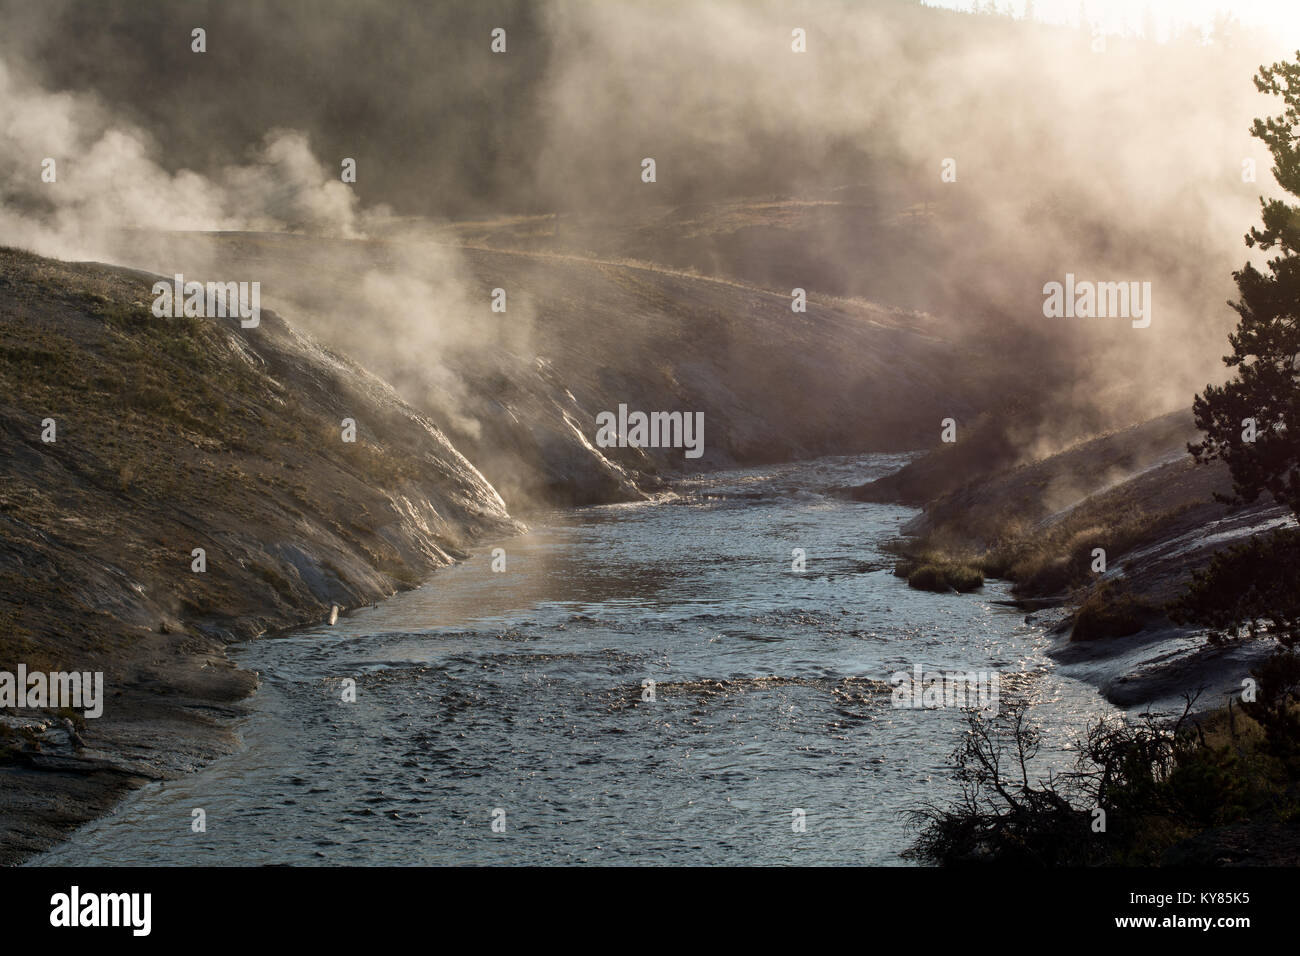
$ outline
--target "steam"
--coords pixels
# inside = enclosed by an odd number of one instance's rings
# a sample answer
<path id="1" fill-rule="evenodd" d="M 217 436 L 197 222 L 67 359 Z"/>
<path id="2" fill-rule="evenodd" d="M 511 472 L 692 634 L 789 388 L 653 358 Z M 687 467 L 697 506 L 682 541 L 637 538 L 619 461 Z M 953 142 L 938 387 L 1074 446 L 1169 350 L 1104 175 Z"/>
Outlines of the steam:
<path id="1" fill-rule="evenodd" d="M 203 270 L 197 246 L 182 255 L 173 239 L 141 239 L 177 231 L 299 231 L 313 236 L 384 241 L 382 259 L 342 248 L 326 261 L 340 276 L 283 274 L 265 293 L 335 331 L 345 322 L 362 331 L 343 346 L 475 436 L 476 396 L 455 362 L 491 367 L 504 344 L 530 362 L 538 341 L 531 303 L 511 303 L 510 342 L 482 333 L 486 291 L 460 253 L 426 225 L 430 215 L 560 213 L 564 225 L 549 252 L 654 259 L 691 247 L 691 265 L 771 288 L 887 301 L 934 314 L 932 330 L 966 342 L 1005 397 L 1006 431 L 1027 454 L 1041 454 L 1078 435 L 1152 417 L 1189 403 L 1192 392 L 1224 374 L 1218 359 L 1235 318 L 1225 305 L 1260 195 L 1272 191 L 1267 153 L 1247 134 L 1251 119 L 1274 108 L 1250 83 L 1256 67 L 1278 55 L 1255 33 L 1219 34 L 1212 45 L 1109 39 L 1103 52 L 1076 29 L 928 9 L 899 0 L 866 4 L 729 0 L 722 2 L 507 2 L 430 10 L 424 2 L 355 3 L 294 15 L 243 2 L 200 3 L 141 14 L 136 4 L 0 5 L 11 32 L 0 59 L 0 240 L 64 258 L 97 258 L 169 272 Z M 1152 282 L 1154 319 L 1146 330 L 1122 320 L 1044 318 L 1042 286 L 1069 273 L 1088 280 Z M 201 21 L 214 29 L 209 73 L 178 39 Z M 775 252 L 736 253 L 746 227 L 786 238 Z M 487 36 L 496 25 L 509 31 L 509 53 L 494 57 Z M 359 155 L 358 183 L 340 182 L 338 161 Z M 58 160 L 58 183 L 40 182 L 42 157 Z M 118 33 L 85 31 L 111 8 Z M 658 182 L 639 181 L 642 158 L 656 158 Z M 838 201 L 847 186 L 870 196 L 860 207 Z M 807 53 L 791 51 L 793 29 L 806 30 Z M 943 160 L 956 160 L 957 182 L 940 181 Z M 1244 162 L 1255 162 L 1258 182 L 1243 182 Z M 750 203 L 769 199 L 780 216 Z M 532 289 L 539 300 L 564 290 Z"/>
<path id="2" fill-rule="evenodd" d="M 51 93 L 25 80 L 0 60 L 0 123 L 10 134 L 0 140 L 0 165 L 10 172 L 0 188 L 0 233 L 7 242 L 58 258 L 123 258 L 122 235 L 125 230 L 182 231 L 305 229 L 320 235 L 348 237 L 361 234 L 357 198 L 338 178 L 329 179 L 302 132 L 276 129 L 267 133 L 248 164 L 225 167 L 208 176 L 186 169 L 169 172 L 160 163 L 161 146 L 146 131 L 120 122 L 90 94 Z M 53 182 L 44 181 L 42 163 L 53 159 Z"/>
<path id="3" fill-rule="evenodd" d="M 904 289 L 897 303 L 937 312 L 951 335 L 999 345 L 1003 389 L 1021 395 L 1037 435 L 1017 437 L 1041 452 L 1064 437 L 1135 421 L 1189 404 L 1192 392 L 1224 374 L 1218 358 L 1235 317 L 1223 304 L 1235 291 L 1229 274 L 1247 258 L 1240 236 L 1258 218 L 1257 197 L 1272 187 L 1268 154 L 1248 134 L 1251 118 L 1274 108 L 1250 83 L 1257 66 L 1274 55 L 1262 37 L 1233 29 L 1208 47 L 1189 41 L 1163 45 L 1111 37 L 1099 52 L 1088 34 L 1062 28 L 883 3 L 875 5 L 748 3 L 707 5 L 562 3 L 550 7 L 549 27 L 563 42 L 544 100 L 554 120 L 539 177 L 563 207 L 636 212 L 647 192 L 627 174 L 643 154 L 658 159 L 660 197 L 684 203 L 714 199 L 736 189 L 821 195 L 845 183 L 870 183 L 879 209 L 896 213 L 890 241 L 869 247 L 881 260 L 864 257 L 861 243 L 822 241 L 813 231 L 819 265 L 837 278 L 836 293 L 875 298 Z M 1094 281 L 1151 281 L 1154 291 L 1155 325 L 1135 331 L 1123 320 L 1044 318 L 1042 286 L 1071 272 Z M 816 281 L 773 266 L 769 276 L 815 290 Z M 808 53 L 792 54 L 791 31 L 806 27 Z M 941 162 L 956 163 L 957 181 L 940 182 Z M 1258 182 L 1242 181 L 1245 162 L 1255 163 Z"/>

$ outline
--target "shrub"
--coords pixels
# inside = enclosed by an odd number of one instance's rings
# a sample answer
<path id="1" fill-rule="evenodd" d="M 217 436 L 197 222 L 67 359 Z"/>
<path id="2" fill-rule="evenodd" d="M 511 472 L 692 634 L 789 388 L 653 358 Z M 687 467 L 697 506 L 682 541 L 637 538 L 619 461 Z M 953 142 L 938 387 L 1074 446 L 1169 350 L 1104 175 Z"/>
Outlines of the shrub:
<path id="1" fill-rule="evenodd" d="M 909 586 L 916 589 L 945 593 L 949 591 L 968 592 L 975 590 L 983 585 L 984 579 L 981 569 L 971 565 L 954 563 L 927 563 L 908 571 L 907 578 Z"/>
<path id="2" fill-rule="evenodd" d="M 946 592 L 950 589 L 945 576 L 938 565 L 928 564 L 912 570 L 907 576 L 908 585 L 913 588 L 941 593 Z"/>
<path id="3" fill-rule="evenodd" d="M 1138 632 L 1150 621 L 1160 613 L 1159 606 L 1137 596 L 1106 583 L 1097 587 L 1083 602 L 1077 611 L 1070 639 L 1074 641 L 1085 641 L 1133 635 Z"/>
<path id="4" fill-rule="evenodd" d="M 949 580 L 954 590 L 961 592 L 970 592 L 982 587 L 985 579 L 980 568 L 968 565 L 955 565 L 948 568 Z"/>
<path id="5" fill-rule="evenodd" d="M 961 794 L 951 806 L 927 805 L 908 814 L 920 833 L 903 857 L 923 863 L 953 865 L 978 863 L 1044 866 L 1120 864 L 1148 865 L 1166 860 L 1171 849 L 1189 838 L 1246 819 L 1268 824 L 1287 820 L 1295 813 L 1295 766 L 1289 770 L 1256 742 L 1262 738 L 1234 732 L 1231 740 L 1215 741 L 1214 723 L 1222 721 L 1223 711 L 1194 720 L 1189 716 L 1195 699 L 1190 697 L 1181 716 L 1145 714 L 1139 719 L 1102 719 L 1091 724 L 1077 746 L 1074 769 L 1035 780 L 1030 771 L 1042 743 L 1025 701 L 1011 702 L 996 716 L 967 712 L 967 730 L 953 756 Z M 1097 809 L 1106 812 L 1106 829 L 1094 830 Z"/>
<path id="6" fill-rule="evenodd" d="M 1300 590 L 1295 586 L 1300 570 L 1300 531 L 1284 528 L 1266 535 L 1259 535 L 1215 555 L 1208 567 L 1195 573 L 1187 593 L 1171 606 L 1171 615 L 1177 623 L 1209 627 L 1215 643 L 1227 643 L 1245 633 L 1252 637 L 1264 632 L 1271 633 L 1283 647 L 1295 646 L 1300 640 Z"/>

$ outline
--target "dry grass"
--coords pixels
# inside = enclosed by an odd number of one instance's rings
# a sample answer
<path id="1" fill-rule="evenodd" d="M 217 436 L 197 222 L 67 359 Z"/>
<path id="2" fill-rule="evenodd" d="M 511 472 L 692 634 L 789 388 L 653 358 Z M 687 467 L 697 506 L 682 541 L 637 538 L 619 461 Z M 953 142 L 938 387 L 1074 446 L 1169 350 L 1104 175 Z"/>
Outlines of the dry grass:
<path id="1" fill-rule="evenodd" d="M 1070 637 L 1071 641 L 1083 641 L 1128 636 L 1136 633 L 1162 614 L 1160 606 L 1119 586 L 1107 582 L 1091 590 L 1082 599 L 1076 613 Z"/>
<path id="2" fill-rule="evenodd" d="M 995 546 L 985 551 L 977 560 L 987 575 L 1014 581 L 1016 593 L 1027 596 L 1061 595 L 1091 583 L 1098 575 L 1093 569 L 1095 548 L 1104 550 L 1108 565 L 1134 550 L 1158 542 L 1189 506 L 1181 505 L 1164 510 L 1148 511 L 1133 506 L 1112 513 L 1107 506 L 1123 503 L 1112 500 L 1101 500 L 1079 508 L 1056 523 L 1031 529 L 1013 524 L 1001 533 Z"/>

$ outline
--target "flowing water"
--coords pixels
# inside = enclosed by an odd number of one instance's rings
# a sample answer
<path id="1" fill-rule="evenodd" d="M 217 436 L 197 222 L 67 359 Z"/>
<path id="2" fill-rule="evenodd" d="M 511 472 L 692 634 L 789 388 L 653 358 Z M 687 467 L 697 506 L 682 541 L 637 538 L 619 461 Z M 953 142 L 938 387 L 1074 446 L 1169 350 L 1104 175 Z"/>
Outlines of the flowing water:
<path id="1" fill-rule="evenodd" d="M 895 709 L 889 680 L 897 671 L 998 671 L 1002 698 L 1025 693 L 1049 742 L 1047 762 L 1066 760 L 1061 748 L 1095 715 L 1111 711 L 1093 688 L 1059 674 L 1044 653 L 1050 640 L 1017 611 L 994 603 L 1007 595 L 995 582 L 973 595 L 937 595 L 912 590 L 894 576 L 882 547 L 915 512 L 904 507 L 845 501 L 831 491 L 897 469 L 904 456 L 872 455 L 712 474 L 676 485 L 676 495 L 655 502 L 565 510 L 532 516 L 530 534 L 487 545 L 471 559 L 435 574 L 427 585 L 342 618 L 336 625 L 251 642 L 235 652 L 240 665 L 260 672 L 264 681 L 240 730 L 247 747 L 184 779 L 146 786 L 36 864 L 420 864 L 465 863 L 895 864 L 912 837 L 903 812 L 954 794 L 949 758 L 963 727 L 960 709 Z M 505 549 L 505 571 L 492 571 L 494 545 Z M 206 832 L 191 832 L 195 808 L 206 813 Z M 793 571 L 793 549 L 804 549 L 806 570 Z M 356 681 L 356 702 L 343 702 L 348 679 Z"/>

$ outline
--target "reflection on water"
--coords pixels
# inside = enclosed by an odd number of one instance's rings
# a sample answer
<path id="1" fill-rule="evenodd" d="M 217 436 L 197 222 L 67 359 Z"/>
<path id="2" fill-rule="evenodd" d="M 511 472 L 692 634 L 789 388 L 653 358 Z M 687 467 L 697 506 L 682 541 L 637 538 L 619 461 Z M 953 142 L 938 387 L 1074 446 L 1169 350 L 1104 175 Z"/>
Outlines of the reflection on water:
<path id="1" fill-rule="evenodd" d="M 990 603 L 1006 595 L 992 583 L 981 594 L 939 596 L 907 589 L 879 548 L 914 512 L 902 507 L 846 501 L 827 492 L 899 467 L 899 456 L 867 456 L 718 474 L 681 483 L 675 496 L 656 502 L 561 511 L 533 517 L 531 534 L 485 545 L 471 560 L 437 573 L 427 585 L 322 628 L 254 642 L 237 650 L 239 663 L 264 675 L 254 714 L 241 728 L 247 749 L 183 780 L 150 786 L 36 862 L 69 864 L 246 863 L 417 864 L 446 863 L 896 863 L 910 836 L 901 812 L 953 793 L 948 760 L 962 726 L 958 710 L 894 710 L 888 678 L 900 669 L 999 670 L 1004 693 L 1028 693 L 1049 740 L 1059 746 L 1106 706 L 1093 689 L 1058 675 L 1043 654 L 1047 639 L 1014 611 Z M 206 810 L 207 833 L 190 832 L 191 810 Z M 506 571 L 491 571 L 493 546 L 506 548 Z M 346 679 L 356 680 L 357 703 L 342 702 Z M 806 552 L 806 572 L 792 571 L 794 548 Z M 806 831 L 792 832 L 794 810 L 805 813 Z M 491 828 L 496 810 L 504 811 L 505 833 Z M 654 702 L 642 699 L 653 680 Z"/>

